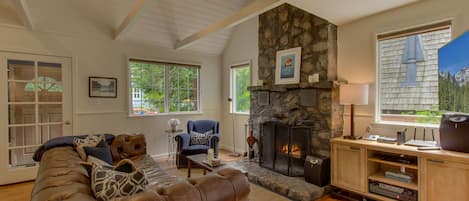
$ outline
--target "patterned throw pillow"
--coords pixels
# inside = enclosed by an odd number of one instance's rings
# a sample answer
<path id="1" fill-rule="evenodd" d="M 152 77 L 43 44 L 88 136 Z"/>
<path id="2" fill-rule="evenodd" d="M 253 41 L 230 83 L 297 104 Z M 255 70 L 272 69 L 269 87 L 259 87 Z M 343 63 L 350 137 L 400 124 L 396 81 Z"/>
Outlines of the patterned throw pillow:
<path id="1" fill-rule="evenodd" d="M 93 156 L 88 156 L 87 161 L 87 163 L 93 164 L 93 163 L 103 167 L 108 167 L 113 168 L 112 164 L 107 163 L 107 162 Z"/>
<path id="2" fill-rule="evenodd" d="M 146 178 L 145 174 L 143 170 L 137 170 L 132 162 L 128 159 L 124 159 L 113 169 L 109 169 L 108 167 L 104 167 L 93 163 L 91 178 L 91 187 L 94 194 L 97 200 L 100 201 L 114 200 L 115 198 L 133 195 L 144 190 L 148 182 Z M 132 168 L 130 173 L 123 172 L 115 170 L 122 166 L 129 166 L 129 164 Z"/>
<path id="3" fill-rule="evenodd" d="M 87 157 L 87 161 L 85 162 L 83 161 L 79 163 L 85 168 L 87 172 L 89 177 L 91 177 L 92 173 L 93 164 L 103 167 L 105 167 L 108 169 L 113 169 L 113 168 L 112 164 L 110 164 L 100 159 L 90 155 L 90 156 Z"/>
<path id="4" fill-rule="evenodd" d="M 200 133 L 195 131 L 191 131 L 191 135 L 190 133 L 191 138 L 190 141 L 190 145 L 208 145 L 209 143 L 209 139 L 212 134 L 213 134 L 213 130 L 211 130 L 204 133 Z"/>
<path id="5" fill-rule="evenodd" d="M 75 137 L 73 143 L 80 157 L 83 161 L 86 161 L 87 157 L 84 147 L 96 147 L 103 139 L 103 135 L 90 135 L 83 139 Z"/>

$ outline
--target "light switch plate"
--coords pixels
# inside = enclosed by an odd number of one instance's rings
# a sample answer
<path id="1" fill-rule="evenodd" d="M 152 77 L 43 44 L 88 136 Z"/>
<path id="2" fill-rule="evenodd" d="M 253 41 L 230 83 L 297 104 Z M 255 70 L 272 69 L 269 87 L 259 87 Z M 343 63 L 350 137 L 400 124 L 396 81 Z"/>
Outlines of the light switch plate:
<path id="1" fill-rule="evenodd" d="M 319 82 L 319 74 L 317 73 L 313 74 L 308 76 L 308 82 L 310 83 L 314 83 Z"/>

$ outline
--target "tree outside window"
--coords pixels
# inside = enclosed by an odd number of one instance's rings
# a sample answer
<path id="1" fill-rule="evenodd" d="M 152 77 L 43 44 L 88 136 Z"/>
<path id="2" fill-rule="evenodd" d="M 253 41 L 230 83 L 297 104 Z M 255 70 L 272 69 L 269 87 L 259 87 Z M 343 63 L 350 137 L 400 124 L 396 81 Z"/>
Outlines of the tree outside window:
<path id="1" fill-rule="evenodd" d="M 235 66 L 231 67 L 232 85 L 232 96 L 233 98 L 232 111 L 236 113 L 249 113 L 250 107 L 250 93 L 248 89 L 247 89 L 250 84 L 250 66 L 246 64 L 245 65 Z"/>
<path id="2" fill-rule="evenodd" d="M 188 112 L 199 111 L 199 98 L 198 94 L 199 90 L 199 67 L 190 65 L 134 60 L 131 59 L 129 63 L 130 72 L 131 98 L 131 115 L 153 115 L 161 113 Z"/>

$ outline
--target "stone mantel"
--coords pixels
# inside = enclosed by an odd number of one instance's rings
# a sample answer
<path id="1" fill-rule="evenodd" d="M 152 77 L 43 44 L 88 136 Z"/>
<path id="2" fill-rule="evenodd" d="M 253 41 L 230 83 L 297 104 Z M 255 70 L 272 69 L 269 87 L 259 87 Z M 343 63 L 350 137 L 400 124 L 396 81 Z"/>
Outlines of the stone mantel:
<path id="1" fill-rule="evenodd" d="M 273 85 L 253 86 L 249 86 L 248 89 L 250 91 L 267 91 L 284 92 L 289 90 L 304 89 L 331 89 L 335 86 L 334 81 L 320 81 L 322 82 L 314 83 L 307 83 L 293 84 Z"/>

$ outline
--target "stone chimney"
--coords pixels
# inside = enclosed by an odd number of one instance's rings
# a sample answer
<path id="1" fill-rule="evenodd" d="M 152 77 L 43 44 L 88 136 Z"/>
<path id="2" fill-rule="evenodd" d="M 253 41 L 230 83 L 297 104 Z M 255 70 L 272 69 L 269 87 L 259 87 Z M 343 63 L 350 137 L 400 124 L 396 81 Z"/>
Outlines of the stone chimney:
<path id="1" fill-rule="evenodd" d="M 260 140 L 260 125 L 265 122 L 274 121 L 290 125 L 304 125 L 311 126 L 313 130 L 311 149 L 313 154 L 329 156 L 330 152 L 330 146 L 329 142 L 331 138 L 342 135 L 343 121 L 343 106 L 339 105 L 338 87 L 334 82 L 337 78 L 337 26 L 325 20 L 288 4 L 283 4 L 259 16 L 259 53 L 258 57 L 259 75 L 258 79 L 264 82 L 262 86 L 250 86 L 251 96 L 250 124 L 253 128 L 254 136 Z M 276 52 L 278 51 L 297 47 L 302 47 L 300 74 L 300 82 L 297 84 L 275 85 Z M 308 83 L 308 76 L 319 73 L 319 83 Z"/>

